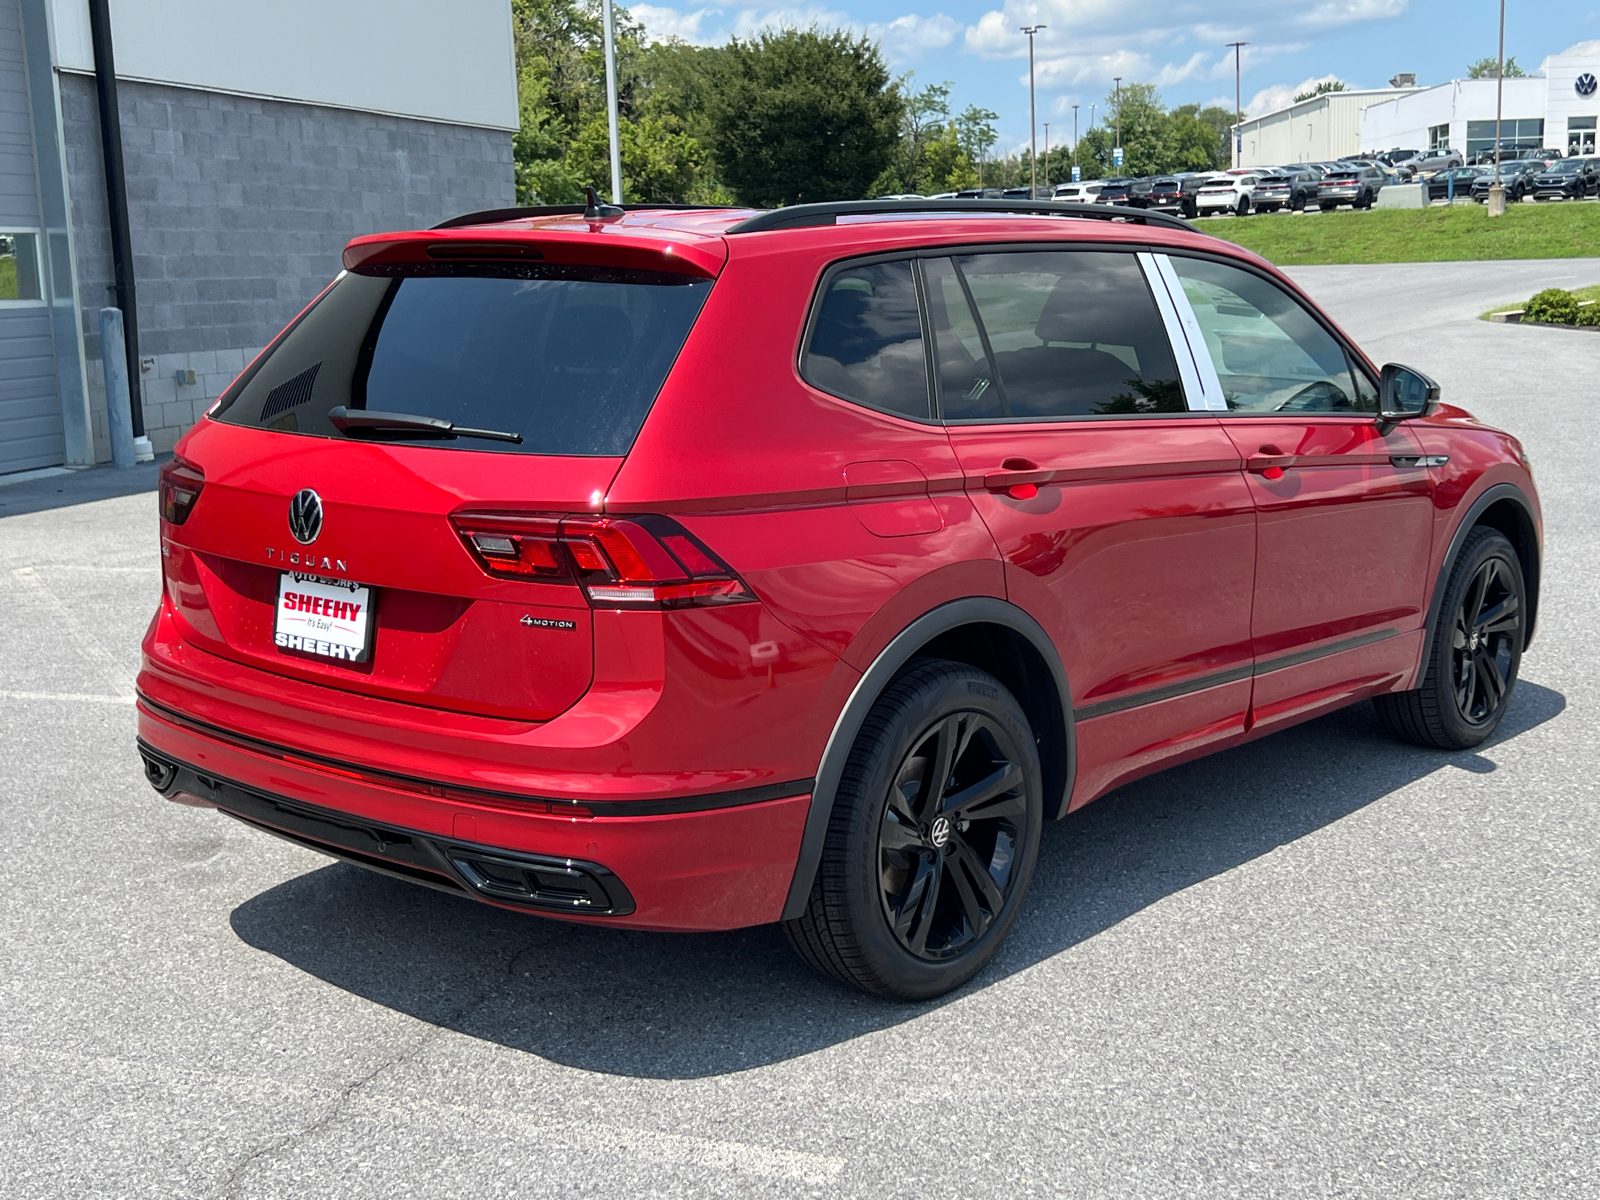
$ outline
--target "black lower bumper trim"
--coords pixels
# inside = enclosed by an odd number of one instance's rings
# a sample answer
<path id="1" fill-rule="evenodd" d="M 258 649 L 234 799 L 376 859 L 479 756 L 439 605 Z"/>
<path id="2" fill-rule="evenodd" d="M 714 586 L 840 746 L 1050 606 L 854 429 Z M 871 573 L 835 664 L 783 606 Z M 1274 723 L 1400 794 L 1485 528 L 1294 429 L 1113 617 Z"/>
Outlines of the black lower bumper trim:
<path id="1" fill-rule="evenodd" d="M 637 908 L 627 888 L 613 872 L 598 863 L 469 844 L 390 826 L 262 792 L 201 772 L 138 740 L 147 778 L 160 794 L 170 798 L 182 792 L 248 824 L 314 850 L 409 881 L 503 905 L 570 914 L 625 916 Z"/>

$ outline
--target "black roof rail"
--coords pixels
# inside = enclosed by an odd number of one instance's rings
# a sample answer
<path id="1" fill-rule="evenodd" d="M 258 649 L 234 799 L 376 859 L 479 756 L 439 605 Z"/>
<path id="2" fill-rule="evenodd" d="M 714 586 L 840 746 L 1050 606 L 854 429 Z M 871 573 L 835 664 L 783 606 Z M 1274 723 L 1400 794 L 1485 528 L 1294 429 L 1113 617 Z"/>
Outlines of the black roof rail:
<path id="1" fill-rule="evenodd" d="M 800 204 L 762 212 L 730 227 L 725 233 L 736 234 L 812 226 L 835 225 L 840 217 L 864 215 L 892 215 L 918 213 L 1050 215 L 1137 223 L 1190 232 L 1201 232 L 1187 221 L 1166 213 L 1129 207 L 1049 201 L 971 199 L 876 201 L 847 201 Z"/>
<path id="2" fill-rule="evenodd" d="M 451 218 L 432 227 L 434 229 L 446 229 L 472 225 L 487 224 L 540 217 L 584 215 L 589 209 L 586 204 L 553 205 L 514 207 L 473 212 Z M 625 212 L 660 211 L 726 210 L 738 206 L 665 203 L 648 204 L 627 204 L 620 206 Z"/>

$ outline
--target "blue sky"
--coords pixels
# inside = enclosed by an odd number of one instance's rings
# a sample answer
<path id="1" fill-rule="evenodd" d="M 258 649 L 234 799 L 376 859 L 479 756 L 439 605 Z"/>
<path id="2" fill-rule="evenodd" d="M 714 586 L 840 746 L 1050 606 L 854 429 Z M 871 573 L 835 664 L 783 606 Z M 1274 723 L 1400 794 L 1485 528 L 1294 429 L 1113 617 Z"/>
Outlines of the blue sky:
<path id="1" fill-rule="evenodd" d="M 976 104 L 999 112 L 1002 150 L 1026 145 L 1028 133 L 1027 40 L 1016 30 L 1023 25 L 1045 24 L 1036 44 L 1039 122 L 1051 122 L 1050 143 L 1070 140 L 1075 103 L 1081 132 L 1089 127 L 1091 103 L 1102 107 L 1113 77 L 1158 84 L 1166 103 L 1234 103 L 1234 60 L 1226 42 L 1249 41 L 1243 52 L 1243 99 L 1247 114 L 1271 111 L 1307 84 L 1334 76 L 1355 87 L 1382 87 L 1397 72 L 1414 72 L 1425 86 L 1462 76 L 1469 61 L 1496 53 L 1499 0 L 967 0 L 789 0 L 788 5 L 746 5 L 703 0 L 658 1 L 629 7 L 652 35 L 709 44 L 769 27 L 818 24 L 865 30 L 881 41 L 896 72 L 914 72 L 917 84 L 950 81 L 954 108 Z M 1532 73 L 1544 57 L 1579 42 L 1600 39 L 1600 0 L 1507 0 L 1506 52 Z"/>

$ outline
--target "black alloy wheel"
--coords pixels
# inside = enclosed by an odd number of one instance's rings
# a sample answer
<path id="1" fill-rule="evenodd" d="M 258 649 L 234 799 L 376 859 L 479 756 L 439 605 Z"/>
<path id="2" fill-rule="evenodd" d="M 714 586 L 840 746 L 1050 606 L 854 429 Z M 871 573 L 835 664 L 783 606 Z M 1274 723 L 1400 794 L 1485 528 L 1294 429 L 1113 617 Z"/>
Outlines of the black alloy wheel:
<path id="1" fill-rule="evenodd" d="M 1250 210 L 1250 200 L 1248 196 L 1241 196 L 1238 202 L 1236 210 L 1236 215 L 1240 217 L 1246 217 Z"/>
<path id="2" fill-rule="evenodd" d="M 1016 851 L 1024 833 L 1027 806 L 1022 766 L 1011 758 L 1008 733 L 983 713 L 968 711 L 945 716 L 927 729 L 905 757 L 889 791 L 878 835 L 879 898 L 896 940 L 913 955 L 935 962 L 955 957 L 981 938 L 1002 910 L 1016 881 Z"/>
<path id="3" fill-rule="evenodd" d="M 1467 749 L 1482 743 L 1494 732 L 1507 709 L 1519 672 L 1527 619 L 1526 584 L 1516 550 L 1498 530 L 1479 526 L 1471 530 L 1450 570 L 1448 583 L 1428 651 L 1422 684 L 1411 690 L 1374 697 L 1375 709 L 1391 732 L 1406 740 L 1443 749 Z"/>
<path id="4" fill-rule="evenodd" d="M 1042 780 L 1035 737 L 1018 703 L 1000 681 L 973 666 L 940 660 L 921 660 L 910 667 L 878 698 L 853 746 L 837 791 L 817 877 L 803 915 L 784 924 L 786 935 L 799 956 L 821 973 L 876 994 L 913 1001 L 938 996 L 967 981 L 991 959 L 1015 921 L 1034 868 L 1042 822 Z"/>

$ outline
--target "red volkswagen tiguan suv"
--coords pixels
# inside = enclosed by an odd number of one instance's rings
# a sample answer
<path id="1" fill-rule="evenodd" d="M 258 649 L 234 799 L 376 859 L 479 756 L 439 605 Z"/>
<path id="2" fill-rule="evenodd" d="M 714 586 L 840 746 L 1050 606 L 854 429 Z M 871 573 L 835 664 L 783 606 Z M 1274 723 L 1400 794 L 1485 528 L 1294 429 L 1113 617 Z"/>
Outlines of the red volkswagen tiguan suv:
<path id="1" fill-rule="evenodd" d="M 1160 213 L 1039 202 L 816 204 L 779 210 L 539 209 L 477 213 L 433 230 L 360 237 L 344 251 L 345 272 L 249 367 L 180 444 L 161 481 L 163 598 L 144 643 L 137 722 L 147 776 L 160 792 L 365 866 L 497 905 L 579 921 L 656 930 L 718 930 L 779 921 L 805 961 L 843 981 L 896 998 L 932 997 L 974 976 L 1014 924 L 1035 863 L 1042 826 L 1135 777 L 1369 697 L 1397 735 L 1446 750 L 1480 743 L 1503 716 L 1535 620 L 1542 518 L 1519 442 L 1446 405 L 1419 371 L 1373 363 L 1265 261 Z"/>

